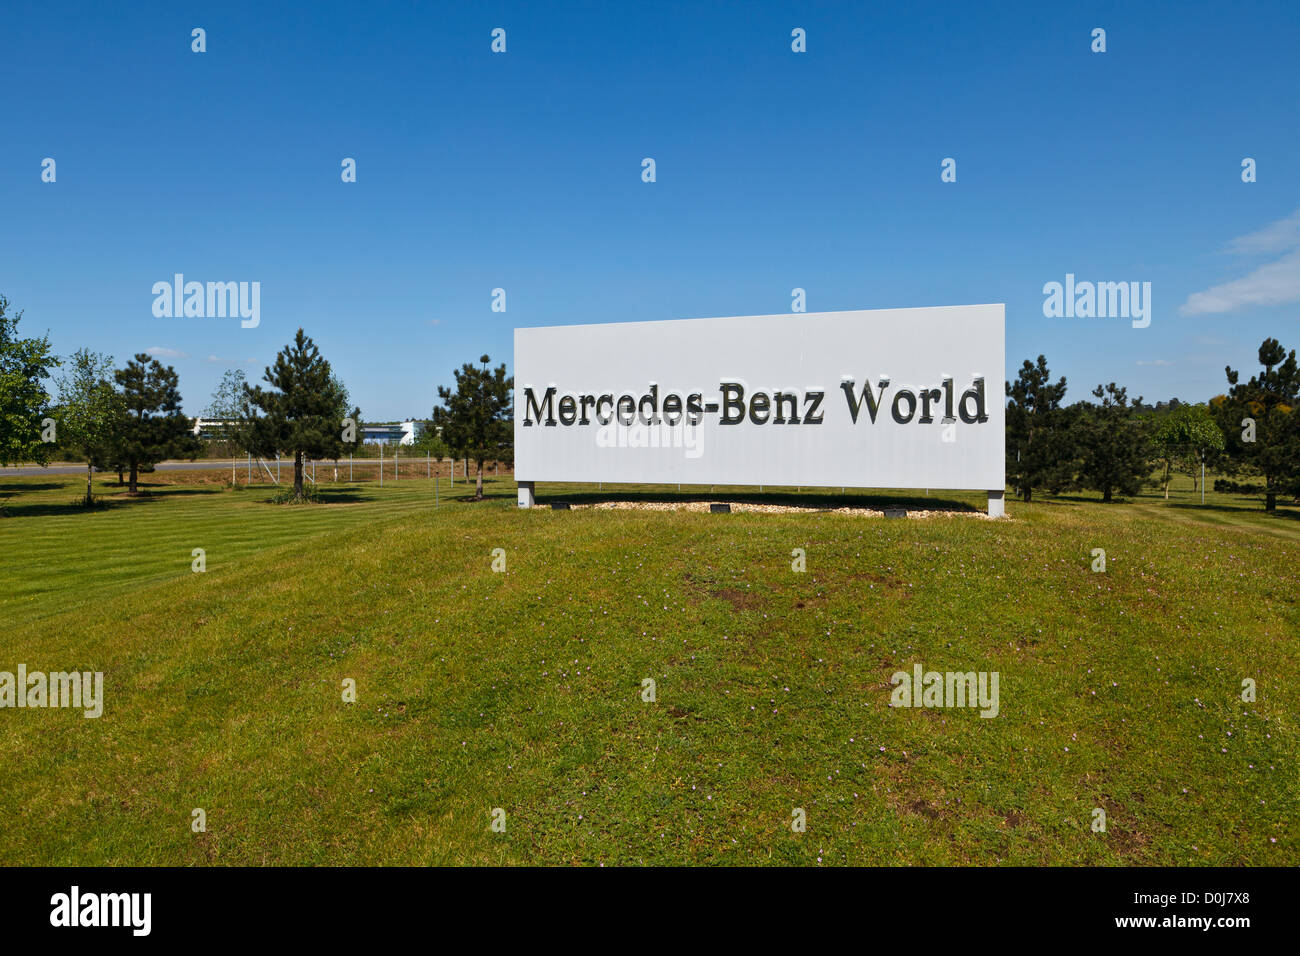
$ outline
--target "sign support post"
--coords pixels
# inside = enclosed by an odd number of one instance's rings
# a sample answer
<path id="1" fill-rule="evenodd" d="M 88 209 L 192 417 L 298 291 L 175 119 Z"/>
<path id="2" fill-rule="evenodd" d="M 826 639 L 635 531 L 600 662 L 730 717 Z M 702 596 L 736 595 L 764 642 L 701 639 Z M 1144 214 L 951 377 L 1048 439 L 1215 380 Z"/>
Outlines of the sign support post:
<path id="1" fill-rule="evenodd" d="M 528 481 L 522 481 L 518 483 L 518 506 L 521 508 L 530 508 L 536 506 L 535 495 L 535 487 L 534 482 Z"/>

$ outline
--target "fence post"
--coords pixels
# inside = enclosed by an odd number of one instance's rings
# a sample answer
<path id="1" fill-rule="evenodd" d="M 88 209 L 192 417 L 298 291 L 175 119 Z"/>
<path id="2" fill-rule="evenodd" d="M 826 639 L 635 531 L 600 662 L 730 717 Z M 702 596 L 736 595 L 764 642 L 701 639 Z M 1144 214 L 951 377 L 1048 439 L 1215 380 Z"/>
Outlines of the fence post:
<path id="1" fill-rule="evenodd" d="M 379 476 L 380 488 L 383 488 L 383 476 L 382 457 L 383 445 L 382 442 L 378 444 L 379 449 Z"/>

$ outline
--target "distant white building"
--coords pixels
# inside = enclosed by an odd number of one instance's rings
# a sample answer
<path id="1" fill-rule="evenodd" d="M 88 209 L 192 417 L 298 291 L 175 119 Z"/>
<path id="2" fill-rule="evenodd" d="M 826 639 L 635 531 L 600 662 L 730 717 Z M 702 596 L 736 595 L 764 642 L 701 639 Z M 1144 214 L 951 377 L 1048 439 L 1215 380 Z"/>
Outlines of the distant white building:
<path id="1" fill-rule="evenodd" d="M 370 424 L 363 424 L 363 431 L 364 441 L 385 444 L 413 445 L 416 439 L 416 423 L 412 420 L 398 423 Z"/>
<path id="2" fill-rule="evenodd" d="M 205 419 L 200 417 L 195 419 L 192 431 L 195 436 L 210 440 L 222 440 L 226 438 L 231 428 L 243 423 L 239 420 Z"/>
<path id="3" fill-rule="evenodd" d="M 363 425 L 363 441 L 385 444 L 413 445 L 417 437 L 417 426 L 423 424 L 412 421 Z M 193 435 L 210 440 L 223 440 L 227 435 L 232 427 L 242 423 L 237 420 L 229 420 L 196 418 L 192 429 Z"/>

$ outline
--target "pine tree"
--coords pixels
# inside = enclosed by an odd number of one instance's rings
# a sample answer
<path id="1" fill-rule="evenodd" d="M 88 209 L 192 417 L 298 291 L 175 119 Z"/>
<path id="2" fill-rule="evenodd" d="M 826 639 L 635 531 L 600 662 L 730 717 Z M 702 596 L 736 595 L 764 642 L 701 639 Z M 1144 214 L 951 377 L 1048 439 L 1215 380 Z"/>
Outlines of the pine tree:
<path id="1" fill-rule="evenodd" d="M 1300 504 L 1300 405 L 1293 406 L 1282 428 L 1279 429 L 1279 443 L 1282 449 L 1283 467 L 1279 476 L 1279 492 L 1290 494 L 1295 504 Z"/>
<path id="2" fill-rule="evenodd" d="M 1149 476 L 1151 456 L 1146 422 L 1134 414 L 1133 407 L 1141 404 L 1141 396 L 1130 406 L 1126 390 L 1112 382 L 1104 387 L 1099 384 L 1091 394 L 1100 399 L 1100 404 L 1080 403 L 1077 431 L 1082 454 L 1078 476 L 1083 486 L 1101 491 L 1104 502 L 1110 503 L 1116 493 L 1125 496 L 1136 495 Z"/>
<path id="3" fill-rule="evenodd" d="M 1300 441 L 1294 437 L 1300 428 L 1295 409 L 1300 405 L 1300 369 L 1294 349 L 1288 354 L 1277 339 L 1267 338 L 1258 349 L 1258 359 L 1263 371 L 1245 383 L 1239 383 L 1239 373 L 1230 367 L 1224 367 L 1230 387 L 1226 402 L 1219 404 L 1220 423 L 1224 430 L 1229 452 L 1240 462 L 1262 475 L 1265 480 L 1265 511 L 1275 513 L 1277 495 L 1294 489 L 1300 469 Z"/>
<path id="4" fill-rule="evenodd" d="M 507 461 L 512 459 L 513 425 L 513 408 L 512 401 L 513 377 L 507 376 L 504 363 L 493 369 L 487 368 L 491 358 L 485 354 L 480 357 L 481 369 L 467 362 L 455 373 L 456 391 L 439 385 L 438 395 L 445 407 L 434 407 L 433 424 L 446 444 L 459 457 L 465 455 L 477 463 L 476 498 L 482 500 L 484 464 L 489 459 Z"/>
<path id="5" fill-rule="evenodd" d="M 1036 365 L 1027 360 L 1023 363 L 1016 382 L 1006 382 L 1006 393 L 1010 400 L 1006 408 L 1006 473 L 1013 486 L 1017 488 L 1024 501 L 1029 502 L 1035 489 L 1045 487 L 1055 492 L 1068 484 L 1073 472 L 1074 450 L 1067 414 L 1061 404 L 1066 392 L 1066 379 L 1062 376 L 1056 384 L 1051 383 L 1045 356 L 1039 355 Z"/>
<path id="6" fill-rule="evenodd" d="M 177 372 L 141 352 L 114 374 L 127 413 L 114 443 L 113 456 L 116 466 L 129 470 L 128 493 L 137 493 L 138 476 L 141 471 L 151 472 L 157 463 L 173 457 L 195 457 L 199 450 L 198 441 L 192 433 L 190 420 L 182 413 Z"/>
<path id="7" fill-rule="evenodd" d="M 245 385 L 240 442 L 250 453 L 263 457 L 273 457 L 279 453 L 294 456 L 293 499 L 304 500 L 304 459 L 338 458 L 346 447 L 343 438 L 347 399 L 328 362 L 300 327 L 293 342 L 280 351 L 273 366 L 265 369 L 263 379 L 271 388 Z"/>

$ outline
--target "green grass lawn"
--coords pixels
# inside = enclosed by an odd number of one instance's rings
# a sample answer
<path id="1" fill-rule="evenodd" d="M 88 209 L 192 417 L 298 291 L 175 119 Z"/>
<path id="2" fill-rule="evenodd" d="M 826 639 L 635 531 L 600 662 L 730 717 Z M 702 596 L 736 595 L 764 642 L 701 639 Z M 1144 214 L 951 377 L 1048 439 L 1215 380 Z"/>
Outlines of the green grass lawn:
<path id="1" fill-rule="evenodd" d="M 106 702 L 98 720 L 67 710 L 0 709 L 0 864 L 817 864 L 1298 864 L 1297 692 L 1300 681 L 1300 508 L 1265 517 L 1256 499 L 1212 494 L 1203 509 L 1187 488 L 1108 507 L 1085 497 L 1008 504 L 1009 522 L 965 517 L 890 520 L 825 513 L 723 515 L 622 510 L 518 511 L 513 482 L 489 482 L 490 501 L 434 500 L 430 481 L 326 486 L 324 504 L 269 505 L 270 486 L 223 491 L 211 476 L 151 487 L 152 495 L 130 500 L 105 483 L 108 506 L 88 512 L 69 506 L 84 478 L 4 478 L 0 493 L 0 670 L 103 671 Z M 890 708 L 890 675 L 919 663 L 929 670 L 999 672 L 1001 712 Z M 983 507 L 979 495 L 860 496 L 792 491 L 760 500 Z M 538 485 L 541 500 L 596 501 L 595 489 Z M 1242 679 L 1256 680 L 1258 701 L 1241 702 Z M 806 549 L 807 573 L 791 571 L 793 549 Z M 191 832 L 192 809 L 205 809 L 207 832 Z M 206 550 L 206 573 L 191 572 L 193 548 Z M 1091 549 L 1106 549 L 1107 571 L 1093 572 Z M 657 682 L 657 701 L 641 701 L 642 679 Z M 1092 832 L 1093 808 L 1106 811 L 1107 832 Z M 807 832 L 791 830 L 793 809 L 806 812 Z M 505 810 L 505 833 L 491 830 L 493 808 Z M 492 571 L 494 548 L 505 549 L 506 573 Z M 346 678 L 356 680 L 357 702 L 341 700 Z"/>

